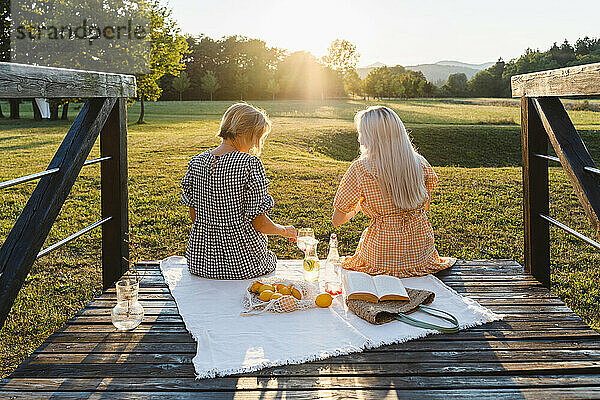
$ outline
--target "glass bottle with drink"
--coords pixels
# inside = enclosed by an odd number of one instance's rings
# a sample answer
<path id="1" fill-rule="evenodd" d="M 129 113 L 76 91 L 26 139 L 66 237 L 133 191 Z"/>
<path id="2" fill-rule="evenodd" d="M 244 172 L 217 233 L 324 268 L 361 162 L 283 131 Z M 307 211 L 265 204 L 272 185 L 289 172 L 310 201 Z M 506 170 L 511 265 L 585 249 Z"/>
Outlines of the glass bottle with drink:
<path id="1" fill-rule="evenodd" d="M 321 279 L 325 281 L 325 291 L 334 296 L 342 293 L 341 283 L 341 262 L 338 250 L 338 243 L 337 236 L 335 233 L 331 235 L 329 245 L 329 252 L 325 263 L 325 267 Z"/>

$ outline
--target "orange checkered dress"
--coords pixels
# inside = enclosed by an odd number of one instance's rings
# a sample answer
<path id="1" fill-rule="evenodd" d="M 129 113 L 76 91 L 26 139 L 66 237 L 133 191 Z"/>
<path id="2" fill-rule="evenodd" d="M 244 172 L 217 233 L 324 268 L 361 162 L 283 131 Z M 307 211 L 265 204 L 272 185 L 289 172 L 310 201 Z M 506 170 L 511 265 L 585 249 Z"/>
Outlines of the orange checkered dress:
<path id="1" fill-rule="evenodd" d="M 342 179 L 334 200 L 334 207 L 341 212 L 348 213 L 360 206 L 360 210 L 372 219 L 362 235 L 354 255 L 345 259 L 343 268 L 360 271 L 374 275 L 385 274 L 401 277 L 421 276 L 439 271 L 452 266 L 457 259 L 440 257 L 435 247 L 433 230 L 426 213 L 429 208 L 430 194 L 438 180 L 436 173 L 426 160 L 421 158 L 428 198 L 421 206 L 413 210 L 402 210 L 395 207 L 390 199 L 384 197 L 374 177 L 368 170 L 365 159 L 359 159 L 352 163 Z"/>

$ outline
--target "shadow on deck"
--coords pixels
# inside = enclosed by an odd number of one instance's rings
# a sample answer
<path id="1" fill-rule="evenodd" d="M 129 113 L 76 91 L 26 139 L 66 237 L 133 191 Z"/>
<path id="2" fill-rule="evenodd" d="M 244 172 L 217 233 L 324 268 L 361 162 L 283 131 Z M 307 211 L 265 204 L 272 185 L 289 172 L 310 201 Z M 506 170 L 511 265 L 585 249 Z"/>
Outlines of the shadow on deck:
<path id="1" fill-rule="evenodd" d="M 131 333 L 117 333 L 110 322 L 110 311 L 116 300 L 114 289 L 110 289 L 91 302 L 60 331 L 53 335 L 9 377 L 0 381 L 2 398 L 26 399 L 55 398 L 79 399 L 100 398 L 172 398 L 176 399 L 237 398 L 349 398 L 353 399 L 414 398 L 422 399 L 448 397 L 484 399 L 525 398 L 581 398 L 600 397 L 600 335 L 591 329 L 559 299 L 524 271 L 520 265 L 510 260 L 460 261 L 449 270 L 438 274 L 439 278 L 459 293 L 471 297 L 492 310 L 505 316 L 504 320 L 452 334 L 436 335 L 417 340 L 317 362 L 271 368 L 247 374 L 213 379 L 195 380 L 192 360 L 196 351 L 195 342 L 186 330 L 177 308 L 156 262 L 141 263 L 138 268 L 146 271 L 140 295 L 146 314 L 143 324 Z"/>

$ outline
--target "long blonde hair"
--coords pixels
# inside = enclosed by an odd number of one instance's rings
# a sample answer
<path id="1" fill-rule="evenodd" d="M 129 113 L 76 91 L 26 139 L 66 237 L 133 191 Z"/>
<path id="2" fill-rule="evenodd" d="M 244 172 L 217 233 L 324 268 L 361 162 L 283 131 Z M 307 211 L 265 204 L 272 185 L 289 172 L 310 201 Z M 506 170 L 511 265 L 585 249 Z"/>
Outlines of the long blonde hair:
<path id="1" fill-rule="evenodd" d="M 403 123 L 394 111 L 384 106 L 374 106 L 358 112 L 355 118 L 362 158 L 366 160 L 368 168 L 374 176 L 384 196 L 391 199 L 393 205 L 400 209 L 416 209 L 427 197 L 424 181 L 424 175 L 421 163 L 422 156 L 417 153 L 413 146 Z"/>
<path id="2" fill-rule="evenodd" d="M 266 138 L 272 127 L 272 123 L 265 111 L 246 103 L 237 103 L 230 106 L 223 115 L 217 136 L 223 139 L 239 140 L 241 136 L 249 134 L 251 142 L 251 149 L 259 156 Z"/>

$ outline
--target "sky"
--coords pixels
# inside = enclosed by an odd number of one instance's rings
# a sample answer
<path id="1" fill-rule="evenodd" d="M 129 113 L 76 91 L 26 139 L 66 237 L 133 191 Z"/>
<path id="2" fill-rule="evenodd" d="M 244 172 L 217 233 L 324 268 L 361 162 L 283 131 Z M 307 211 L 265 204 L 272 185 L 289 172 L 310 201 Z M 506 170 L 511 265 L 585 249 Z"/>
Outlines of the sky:
<path id="1" fill-rule="evenodd" d="M 319 57 L 325 54 L 330 43 L 337 38 L 349 40 L 356 45 L 360 54 L 359 66 L 380 62 L 390 65 L 410 65 L 448 60 L 476 63 L 496 61 L 500 57 L 507 60 L 520 56 L 526 48 L 546 50 L 555 42 L 561 43 L 565 38 L 572 42 L 583 36 L 600 37 L 598 18 L 600 14 L 600 0 L 572 0 L 567 3 L 550 0 L 508 0 L 498 1 L 478 0 L 418 0 L 414 1 L 396 0 L 347 1 L 313 0 L 246 0 L 242 1 L 224 0 L 167 0 L 183 32 L 194 35 L 204 34 L 213 38 L 236 34 L 264 40 L 267 44 L 292 51 L 306 50 Z"/>

